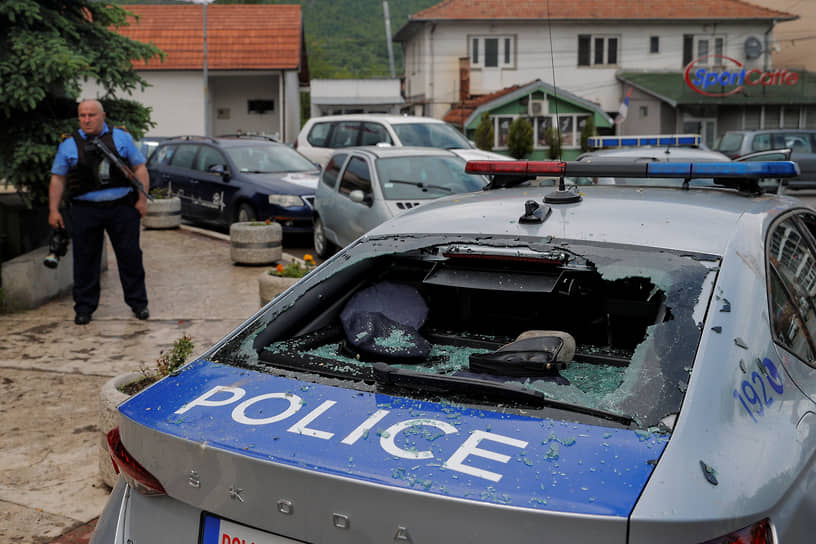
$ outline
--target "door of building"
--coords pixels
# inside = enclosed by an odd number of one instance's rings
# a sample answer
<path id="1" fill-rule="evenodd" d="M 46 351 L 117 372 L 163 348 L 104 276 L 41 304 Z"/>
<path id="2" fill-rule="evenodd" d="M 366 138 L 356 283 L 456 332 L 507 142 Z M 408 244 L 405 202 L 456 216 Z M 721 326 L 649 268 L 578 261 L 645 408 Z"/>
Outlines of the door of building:
<path id="1" fill-rule="evenodd" d="M 717 133 L 716 128 L 716 118 L 707 118 L 685 117 L 683 121 L 683 133 L 699 134 L 701 136 L 701 140 L 707 147 L 713 147 L 716 141 L 716 137 Z"/>

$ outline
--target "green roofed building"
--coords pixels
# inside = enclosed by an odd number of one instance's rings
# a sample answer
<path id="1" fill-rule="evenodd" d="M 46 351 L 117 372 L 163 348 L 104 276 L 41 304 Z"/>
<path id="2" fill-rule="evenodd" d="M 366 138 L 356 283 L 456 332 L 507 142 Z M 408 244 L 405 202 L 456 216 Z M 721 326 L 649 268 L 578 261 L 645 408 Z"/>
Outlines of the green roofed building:
<path id="1" fill-rule="evenodd" d="M 627 118 L 626 133 L 636 134 L 680 132 L 701 134 L 704 142 L 710 145 L 715 141 L 717 135 L 729 130 L 769 128 L 816 128 L 816 74 L 805 71 L 795 71 L 782 68 L 745 70 L 734 63 L 729 67 L 724 63 L 715 70 L 711 67 L 690 68 L 683 72 L 647 72 L 621 71 L 616 75 L 623 87 L 632 90 Z"/>
<path id="2" fill-rule="evenodd" d="M 472 141 L 483 114 L 487 113 L 493 122 L 494 134 L 494 152 L 507 153 L 507 143 L 510 124 L 518 117 L 528 118 L 533 126 L 533 152 L 528 158 L 532 160 L 549 159 L 549 146 L 545 137 L 548 128 L 557 124 L 562 138 L 562 160 L 572 160 L 580 154 L 580 133 L 590 116 L 596 128 L 603 134 L 609 134 L 613 127 L 613 119 L 596 104 L 565 90 L 539 80 L 523 85 L 517 85 L 486 95 L 466 100 L 453 106 L 443 119 L 459 129 Z"/>

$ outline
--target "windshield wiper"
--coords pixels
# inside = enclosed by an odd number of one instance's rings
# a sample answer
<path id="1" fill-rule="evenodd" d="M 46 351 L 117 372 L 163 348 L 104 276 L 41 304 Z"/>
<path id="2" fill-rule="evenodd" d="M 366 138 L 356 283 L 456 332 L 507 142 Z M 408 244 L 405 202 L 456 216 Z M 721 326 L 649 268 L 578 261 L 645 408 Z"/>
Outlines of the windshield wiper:
<path id="1" fill-rule="evenodd" d="M 449 192 L 453 192 L 452 188 L 432 184 L 428 184 L 423 182 L 399 180 L 392 179 L 388 181 L 392 183 L 405 184 L 415 186 L 424 190 L 431 189 L 437 189 Z"/>
<path id="2" fill-rule="evenodd" d="M 631 417 L 588 407 L 568 403 L 548 398 L 542 392 L 529 389 L 517 385 L 461 376 L 449 376 L 438 374 L 418 372 L 394 367 L 385 363 L 373 363 L 373 378 L 377 384 L 433 393 L 458 394 L 469 397 L 479 397 L 518 402 L 537 407 L 546 407 L 579 413 L 615 422 L 628 427 L 634 422 Z"/>

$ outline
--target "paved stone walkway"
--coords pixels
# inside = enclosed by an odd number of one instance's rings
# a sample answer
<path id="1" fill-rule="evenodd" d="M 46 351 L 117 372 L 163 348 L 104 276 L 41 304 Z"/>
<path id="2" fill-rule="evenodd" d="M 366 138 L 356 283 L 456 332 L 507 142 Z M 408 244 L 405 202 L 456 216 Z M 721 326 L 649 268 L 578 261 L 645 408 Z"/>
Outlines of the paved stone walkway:
<path id="1" fill-rule="evenodd" d="M 184 334 L 191 336 L 197 355 L 228 333 L 259 308 L 257 277 L 268 267 L 233 265 L 228 239 L 209 236 L 196 229 L 186 227 L 176 230 L 144 230 L 142 236 L 151 319 L 138 321 L 123 300 L 114 253 L 108 248 L 109 269 L 102 275 L 102 299 L 90 325 L 78 326 L 73 323 L 73 301 L 68 294 L 31 311 L 0 315 L 0 471 L 0 543 L 29 544 L 86 542 L 95 521 L 103 509 L 110 491 L 98 476 L 98 448 L 97 409 L 99 388 L 111 377 L 154 364 L 157 358 Z"/>

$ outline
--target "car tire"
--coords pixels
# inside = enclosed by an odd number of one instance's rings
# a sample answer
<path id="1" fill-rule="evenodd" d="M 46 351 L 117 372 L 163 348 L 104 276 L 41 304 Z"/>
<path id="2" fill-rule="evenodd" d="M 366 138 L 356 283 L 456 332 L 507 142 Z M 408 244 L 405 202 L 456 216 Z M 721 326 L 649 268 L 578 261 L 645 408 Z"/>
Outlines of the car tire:
<path id="1" fill-rule="evenodd" d="M 256 212 L 252 206 L 246 203 L 241 203 L 238 208 L 236 212 L 236 222 L 248 222 L 255 221 L 257 218 Z"/>
<path id="2" fill-rule="evenodd" d="M 324 259 L 332 255 L 335 249 L 333 243 L 328 240 L 322 220 L 318 217 L 314 218 L 313 235 L 313 244 L 315 253 L 319 258 Z"/>

